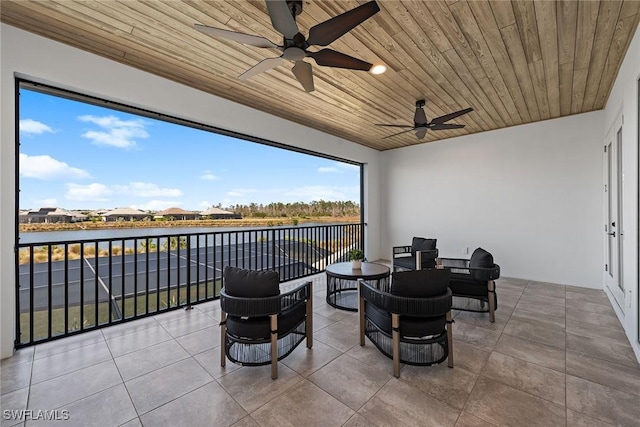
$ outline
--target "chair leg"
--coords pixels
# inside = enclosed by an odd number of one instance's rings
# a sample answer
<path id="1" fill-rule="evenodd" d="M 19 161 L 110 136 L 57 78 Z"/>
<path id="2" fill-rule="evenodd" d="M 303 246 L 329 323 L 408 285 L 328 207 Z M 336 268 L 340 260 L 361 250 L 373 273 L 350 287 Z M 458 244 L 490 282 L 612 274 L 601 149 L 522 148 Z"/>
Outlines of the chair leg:
<path id="1" fill-rule="evenodd" d="M 392 327 L 393 349 L 393 373 L 395 377 L 400 378 L 400 344 L 399 323 L 400 315 L 392 313 Z"/>
<path id="2" fill-rule="evenodd" d="M 365 318 L 364 307 L 365 303 L 364 298 L 360 297 L 361 282 L 358 282 L 358 308 L 359 326 L 359 330 L 360 346 L 365 346 Z"/>
<path id="3" fill-rule="evenodd" d="M 278 357 L 278 350 L 277 346 L 278 338 L 277 329 L 278 331 L 277 318 L 277 314 L 270 315 L 271 337 L 271 375 L 272 379 L 277 379 L 278 375 L 277 369 Z"/>
<path id="4" fill-rule="evenodd" d="M 489 281 L 488 282 L 488 288 L 489 310 L 490 322 L 493 323 L 495 322 L 495 281 L 491 280 Z"/>
<path id="5" fill-rule="evenodd" d="M 308 349 L 312 348 L 313 344 L 313 294 L 312 289 L 310 289 L 309 296 L 306 303 L 306 332 L 305 330 L 306 336 L 306 345 Z"/>
<path id="6" fill-rule="evenodd" d="M 452 318 L 451 311 L 448 311 L 446 315 L 447 334 L 448 346 L 448 367 L 452 369 L 454 365 L 453 346 L 453 332 L 452 327 L 453 323 Z"/>
<path id="7" fill-rule="evenodd" d="M 225 368 L 226 362 L 226 312 L 223 310 L 221 310 L 221 320 L 220 324 L 221 328 L 221 349 L 220 358 L 221 366 Z"/>

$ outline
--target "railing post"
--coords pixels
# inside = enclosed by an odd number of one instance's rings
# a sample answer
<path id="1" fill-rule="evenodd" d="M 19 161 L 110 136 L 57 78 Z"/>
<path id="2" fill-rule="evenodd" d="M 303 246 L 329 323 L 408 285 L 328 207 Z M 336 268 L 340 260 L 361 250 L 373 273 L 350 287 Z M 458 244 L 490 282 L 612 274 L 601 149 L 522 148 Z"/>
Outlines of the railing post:
<path id="1" fill-rule="evenodd" d="M 190 269 L 191 271 L 191 240 L 190 236 L 186 236 L 186 250 L 187 254 L 186 257 L 186 305 L 184 308 L 185 310 L 189 310 L 193 309 L 191 302 L 191 285 L 192 287 Z M 178 268 L 180 268 L 179 265 L 179 255 L 178 258 Z M 178 247 L 178 254 L 180 253 L 180 249 Z"/>

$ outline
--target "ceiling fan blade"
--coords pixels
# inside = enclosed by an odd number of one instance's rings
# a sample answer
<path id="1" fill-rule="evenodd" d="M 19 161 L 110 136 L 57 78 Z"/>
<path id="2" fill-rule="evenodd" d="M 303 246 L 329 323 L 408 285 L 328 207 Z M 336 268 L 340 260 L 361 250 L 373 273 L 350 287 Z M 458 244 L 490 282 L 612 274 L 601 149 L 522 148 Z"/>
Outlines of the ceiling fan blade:
<path id="1" fill-rule="evenodd" d="M 264 48 L 277 48 L 278 46 L 267 39 L 263 37 L 242 33 L 221 29 L 198 24 L 194 24 L 194 29 L 212 36 L 224 38 L 252 46 Z"/>
<path id="2" fill-rule="evenodd" d="M 425 136 L 427 132 L 427 129 L 425 128 L 420 128 L 416 133 L 417 138 L 421 140 L 424 139 Z"/>
<path id="3" fill-rule="evenodd" d="M 390 135 L 383 138 L 381 139 L 385 139 L 402 134 L 413 131 L 414 130 L 413 126 L 411 129 L 406 130 Z"/>
<path id="4" fill-rule="evenodd" d="M 372 65 L 372 64 L 339 52 L 329 49 L 323 49 L 317 52 L 307 52 L 307 56 L 312 57 L 318 65 L 325 66 L 357 70 L 369 71 Z"/>
<path id="5" fill-rule="evenodd" d="M 268 58 L 261 61 L 257 64 L 251 68 L 246 71 L 237 78 L 244 80 L 255 76 L 256 75 L 273 68 L 280 64 L 282 61 L 282 57 L 277 57 L 275 58 Z"/>
<path id="6" fill-rule="evenodd" d="M 412 129 L 415 127 L 413 126 L 408 125 L 392 124 L 375 124 L 375 126 L 395 127 L 402 128 L 408 128 Z"/>
<path id="7" fill-rule="evenodd" d="M 314 26 L 310 29 L 307 41 L 310 45 L 326 46 L 339 38 L 381 10 L 375 1 L 371 1 Z"/>
<path id="8" fill-rule="evenodd" d="M 428 127 L 432 130 L 439 130 L 458 129 L 466 127 L 464 126 L 466 125 L 454 124 L 446 124 L 440 123 L 442 124 L 433 124 Z"/>
<path id="9" fill-rule="evenodd" d="M 313 77 L 312 68 L 310 64 L 301 60 L 295 62 L 295 64 L 292 69 L 293 74 L 300 83 L 306 92 L 310 92 L 314 91 L 314 84 Z"/>
<path id="10" fill-rule="evenodd" d="M 299 29 L 286 1 L 284 0 L 267 0 L 266 3 L 269 14 L 273 27 L 279 32 L 284 35 L 286 39 L 293 39 L 294 36 L 299 33 Z"/>
<path id="11" fill-rule="evenodd" d="M 416 110 L 414 116 L 414 122 L 416 126 L 425 125 L 427 124 L 427 120 L 425 112 L 423 108 L 421 107 L 416 107 Z"/>
<path id="12" fill-rule="evenodd" d="M 463 110 L 462 110 L 435 118 L 430 122 L 433 124 L 440 124 L 455 118 L 473 111 L 473 108 L 467 108 Z"/>

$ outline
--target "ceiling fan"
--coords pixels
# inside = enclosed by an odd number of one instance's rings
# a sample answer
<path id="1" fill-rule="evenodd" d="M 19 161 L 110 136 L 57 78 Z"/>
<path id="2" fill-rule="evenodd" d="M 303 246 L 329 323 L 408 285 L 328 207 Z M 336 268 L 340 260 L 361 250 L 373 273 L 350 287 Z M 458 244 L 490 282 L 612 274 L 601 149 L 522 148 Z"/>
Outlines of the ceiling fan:
<path id="1" fill-rule="evenodd" d="M 314 26 L 310 29 L 308 38 L 301 34 L 294 18 L 302 12 L 303 0 L 266 0 L 267 9 L 274 29 L 283 35 L 283 45 L 278 45 L 263 37 L 216 28 L 194 23 L 194 29 L 210 35 L 236 41 L 248 45 L 263 48 L 273 48 L 281 51 L 282 55 L 278 57 L 265 59 L 240 75 L 239 79 L 247 79 L 277 66 L 285 59 L 294 62 L 292 72 L 306 92 L 312 92 L 314 88 L 313 75 L 311 65 L 303 60 L 306 56 L 313 58 L 318 65 L 357 70 L 369 71 L 373 67 L 370 63 L 330 49 L 323 49 L 314 52 L 307 49 L 312 46 L 327 46 L 381 10 L 375 0 L 366 3 Z"/>
<path id="2" fill-rule="evenodd" d="M 473 108 L 468 108 L 461 110 L 452 113 L 437 117 L 428 122 L 425 112 L 423 108 L 425 104 L 425 100 L 418 100 L 416 103 L 416 109 L 414 117 L 414 126 L 393 124 L 376 124 L 376 126 L 381 126 L 403 128 L 407 128 L 409 129 L 384 137 L 383 139 L 389 138 L 398 135 L 411 131 L 415 131 L 418 139 L 423 139 L 425 136 L 428 130 L 440 130 L 459 129 L 464 127 L 466 125 L 454 124 L 447 124 L 445 122 L 473 111 Z"/>

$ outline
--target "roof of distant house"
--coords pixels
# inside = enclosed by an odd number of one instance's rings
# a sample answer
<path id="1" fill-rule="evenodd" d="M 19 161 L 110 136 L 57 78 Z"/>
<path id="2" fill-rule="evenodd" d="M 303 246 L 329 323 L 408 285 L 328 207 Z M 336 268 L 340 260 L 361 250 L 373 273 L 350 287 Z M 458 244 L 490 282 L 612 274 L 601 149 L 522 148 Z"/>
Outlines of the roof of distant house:
<path id="1" fill-rule="evenodd" d="M 162 216 L 177 215 L 192 215 L 196 213 L 197 212 L 189 211 L 176 207 L 172 207 L 157 213 L 156 215 Z"/>
<path id="2" fill-rule="evenodd" d="M 218 208 L 214 207 L 213 207 L 201 212 L 202 215 L 234 215 L 234 213 Z"/>
<path id="3" fill-rule="evenodd" d="M 104 216 L 125 215 L 132 215 L 143 216 L 148 215 L 148 214 L 139 210 L 128 207 L 123 207 L 125 208 L 117 208 L 109 211 L 104 214 Z"/>

